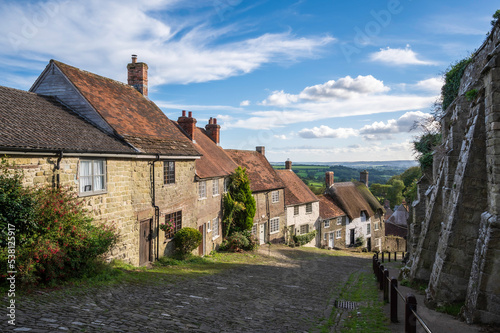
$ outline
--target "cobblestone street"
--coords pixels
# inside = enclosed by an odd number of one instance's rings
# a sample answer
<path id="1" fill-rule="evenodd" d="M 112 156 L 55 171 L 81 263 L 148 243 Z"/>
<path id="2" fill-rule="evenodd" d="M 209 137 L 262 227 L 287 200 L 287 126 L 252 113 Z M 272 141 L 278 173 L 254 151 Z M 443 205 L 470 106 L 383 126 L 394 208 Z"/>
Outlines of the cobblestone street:
<path id="1" fill-rule="evenodd" d="M 8 325 L 5 316 L 0 325 L 0 331 L 59 332 L 98 332 L 102 331 L 119 332 L 296 332 L 315 331 L 318 324 L 323 324 L 330 314 L 336 295 L 351 273 L 364 269 L 372 263 L 369 257 L 333 256 L 282 247 L 276 247 L 271 254 L 277 260 L 270 260 L 264 265 L 247 265 L 225 270 L 218 274 L 192 278 L 173 284 L 164 283 L 111 286 L 63 296 L 61 292 L 22 297 L 17 300 L 16 327 Z"/>

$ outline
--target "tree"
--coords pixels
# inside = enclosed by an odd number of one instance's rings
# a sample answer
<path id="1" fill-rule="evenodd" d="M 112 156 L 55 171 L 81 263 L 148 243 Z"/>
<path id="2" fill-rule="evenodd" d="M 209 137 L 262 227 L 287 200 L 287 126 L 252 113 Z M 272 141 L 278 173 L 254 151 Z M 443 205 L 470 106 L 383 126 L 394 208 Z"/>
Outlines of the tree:
<path id="1" fill-rule="evenodd" d="M 493 27 L 498 21 L 500 17 L 500 9 L 498 10 L 494 13 L 492 17 L 493 17 L 493 21 L 492 19 L 491 24 Z"/>
<path id="2" fill-rule="evenodd" d="M 246 169 L 238 167 L 229 178 L 228 191 L 224 196 L 223 201 L 223 221 L 225 228 L 225 233 L 226 237 L 234 232 L 241 232 L 252 229 L 253 224 L 253 220 L 256 210 L 256 203 L 250 188 L 250 181 L 246 173 Z"/>
<path id="3" fill-rule="evenodd" d="M 387 195 L 387 199 L 389 200 L 392 207 L 396 206 L 401 204 L 404 198 L 403 195 L 403 190 L 405 187 L 403 181 L 398 179 L 395 179 L 390 182 L 391 187 L 390 187 Z"/>

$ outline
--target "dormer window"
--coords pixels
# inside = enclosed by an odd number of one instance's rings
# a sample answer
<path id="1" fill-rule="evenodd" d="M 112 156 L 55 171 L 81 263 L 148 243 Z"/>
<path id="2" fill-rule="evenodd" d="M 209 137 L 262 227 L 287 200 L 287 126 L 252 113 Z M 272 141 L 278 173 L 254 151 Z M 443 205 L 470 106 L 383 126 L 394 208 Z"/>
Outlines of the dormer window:
<path id="1" fill-rule="evenodd" d="M 360 216 L 361 222 L 366 222 L 367 218 L 366 213 L 363 211 L 361 211 Z"/>

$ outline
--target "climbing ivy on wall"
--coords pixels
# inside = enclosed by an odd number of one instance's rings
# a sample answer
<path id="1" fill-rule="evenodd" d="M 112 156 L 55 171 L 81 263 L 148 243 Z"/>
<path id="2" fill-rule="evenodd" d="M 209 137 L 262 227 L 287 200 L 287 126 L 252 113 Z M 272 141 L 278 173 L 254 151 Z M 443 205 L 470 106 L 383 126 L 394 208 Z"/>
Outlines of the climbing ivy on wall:
<path id="1" fill-rule="evenodd" d="M 444 75 L 445 77 L 445 83 L 442 88 L 442 109 L 444 112 L 458 95 L 459 88 L 461 79 L 464 73 L 465 69 L 472 59 L 472 55 L 464 59 L 463 59 L 450 67 Z"/>

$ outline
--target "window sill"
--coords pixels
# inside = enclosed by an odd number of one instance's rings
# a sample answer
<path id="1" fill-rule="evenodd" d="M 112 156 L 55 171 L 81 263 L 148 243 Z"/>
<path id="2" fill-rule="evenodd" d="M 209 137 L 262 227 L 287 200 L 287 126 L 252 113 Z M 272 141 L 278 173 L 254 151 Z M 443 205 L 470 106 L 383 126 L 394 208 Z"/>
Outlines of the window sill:
<path id="1" fill-rule="evenodd" d="M 84 197 L 100 195 L 106 194 L 108 193 L 107 190 L 103 190 L 105 191 L 95 192 L 83 192 L 79 193 L 78 197 Z"/>
<path id="2" fill-rule="evenodd" d="M 212 197 L 217 197 L 221 195 L 219 194 L 216 194 L 212 195 Z"/>
<path id="3" fill-rule="evenodd" d="M 270 235 L 275 234 L 279 232 L 279 229 L 278 231 L 270 232 Z"/>
<path id="4" fill-rule="evenodd" d="M 208 198 L 206 197 L 202 197 L 204 198 L 198 198 L 198 201 L 205 200 Z"/>
<path id="5" fill-rule="evenodd" d="M 219 235 L 218 235 L 214 237 L 213 236 L 212 240 L 215 240 L 221 236 Z"/>

